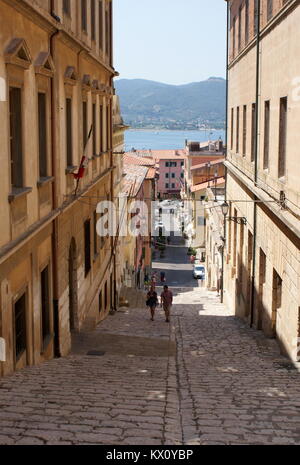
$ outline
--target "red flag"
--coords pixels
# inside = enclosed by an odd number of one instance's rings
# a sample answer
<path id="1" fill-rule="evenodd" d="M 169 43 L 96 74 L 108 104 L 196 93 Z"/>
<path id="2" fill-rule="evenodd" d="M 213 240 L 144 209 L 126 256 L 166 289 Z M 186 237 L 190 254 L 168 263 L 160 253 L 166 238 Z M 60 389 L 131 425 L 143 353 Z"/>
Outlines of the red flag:
<path id="1" fill-rule="evenodd" d="M 81 159 L 81 160 L 78 171 L 77 173 L 73 173 L 74 178 L 78 180 L 82 178 L 84 175 L 84 171 L 88 164 L 89 159 L 88 158 L 86 155 L 83 155 Z M 84 154 L 86 150 L 86 149 L 92 133 L 93 127 L 93 125 L 91 125 L 86 144 L 84 150 Z"/>

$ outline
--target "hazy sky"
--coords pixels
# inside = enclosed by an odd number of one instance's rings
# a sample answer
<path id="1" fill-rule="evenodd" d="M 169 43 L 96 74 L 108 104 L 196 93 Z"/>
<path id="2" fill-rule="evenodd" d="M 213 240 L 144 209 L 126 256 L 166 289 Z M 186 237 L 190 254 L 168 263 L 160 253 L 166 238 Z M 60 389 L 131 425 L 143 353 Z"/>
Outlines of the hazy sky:
<path id="1" fill-rule="evenodd" d="M 120 78 L 143 78 L 173 84 L 180 84 L 204 80 L 211 76 L 220 76 L 225 77 L 226 27 L 226 2 L 222 0 L 114 0 L 114 66 L 120 73 Z"/>

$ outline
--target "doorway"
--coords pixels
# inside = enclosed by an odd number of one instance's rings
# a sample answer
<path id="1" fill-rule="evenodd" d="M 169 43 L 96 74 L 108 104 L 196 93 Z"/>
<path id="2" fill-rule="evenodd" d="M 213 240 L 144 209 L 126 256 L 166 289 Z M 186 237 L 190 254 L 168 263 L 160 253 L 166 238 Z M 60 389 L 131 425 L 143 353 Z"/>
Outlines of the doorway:
<path id="1" fill-rule="evenodd" d="M 257 329 L 260 330 L 263 328 L 264 303 L 264 286 L 266 282 L 266 256 L 262 249 L 260 249 L 259 264 L 259 287 L 258 304 L 257 325 Z"/>
<path id="2" fill-rule="evenodd" d="M 246 281 L 247 285 L 247 289 L 246 310 L 246 316 L 248 317 L 251 311 L 251 300 L 252 280 L 253 279 L 252 274 L 253 252 L 253 237 L 252 233 L 248 230 L 248 240 L 247 261 L 247 279 Z M 252 296 L 253 299 L 255 297 L 253 296 Z"/>
<path id="3" fill-rule="evenodd" d="M 272 336 L 275 337 L 277 336 L 277 323 L 278 311 L 281 307 L 282 303 L 282 280 L 280 276 L 278 274 L 274 268 L 273 270 L 273 276 L 272 297 L 272 315 L 271 328 Z"/>
<path id="4" fill-rule="evenodd" d="M 69 249 L 69 260 L 68 264 L 69 270 L 68 269 L 69 275 L 69 311 L 70 331 L 78 329 L 78 305 L 77 282 L 77 256 L 76 243 L 74 238 L 72 238 Z"/>
<path id="5" fill-rule="evenodd" d="M 22 296 L 17 299 L 14 304 L 14 351 L 15 369 L 19 369 L 24 367 L 28 364 L 27 355 L 27 327 L 26 323 L 27 301 L 27 292 L 25 291 Z"/>

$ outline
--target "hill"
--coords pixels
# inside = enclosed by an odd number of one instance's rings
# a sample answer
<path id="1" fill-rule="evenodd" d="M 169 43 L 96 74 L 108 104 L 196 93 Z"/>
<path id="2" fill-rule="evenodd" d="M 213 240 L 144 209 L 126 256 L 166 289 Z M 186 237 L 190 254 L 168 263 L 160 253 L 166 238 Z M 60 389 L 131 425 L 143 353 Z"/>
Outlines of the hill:
<path id="1" fill-rule="evenodd" d="M 170 85 L 158 82 L 140 79 L 121 79 L 115 81 L 116 91 L 120 98 L 122 115 L 126 124 L 134 128 L 158 128 L 181 129 L 192 129 L 207 125 L 211 127 L 220 128 L 224 128 L 225 111 L 226 81 L 222 78 L 212 77 L 207 80 L 183 85 Z"/>

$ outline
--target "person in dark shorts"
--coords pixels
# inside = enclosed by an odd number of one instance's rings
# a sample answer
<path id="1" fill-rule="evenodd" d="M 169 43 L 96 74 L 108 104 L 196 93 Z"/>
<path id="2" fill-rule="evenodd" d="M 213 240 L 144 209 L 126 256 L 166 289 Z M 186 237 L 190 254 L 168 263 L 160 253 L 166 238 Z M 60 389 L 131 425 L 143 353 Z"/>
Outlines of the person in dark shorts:
<path id="1" fill-rule="evenodd" d="M 149 307 L 151 316 L 151 320 L 154 321 L 154 316 L 156 307 L 158 304 L 158 298 L 153 286 L 152 285 L 148 293 L 147 294 L 147 298 L 146 305 Z"/>

